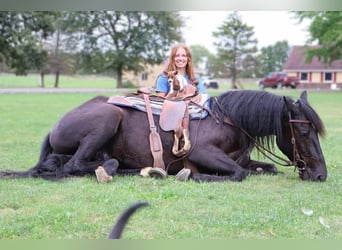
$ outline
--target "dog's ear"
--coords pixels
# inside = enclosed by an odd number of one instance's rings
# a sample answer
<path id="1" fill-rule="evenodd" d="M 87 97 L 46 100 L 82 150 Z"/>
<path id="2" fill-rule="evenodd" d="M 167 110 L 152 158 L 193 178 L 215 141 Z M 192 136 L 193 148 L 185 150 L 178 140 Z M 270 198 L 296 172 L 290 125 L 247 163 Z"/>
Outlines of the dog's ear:
<path id="1" fill-rule="evenodd" d="M 175 70 L 174 73 L 174 75 L 177 75 L 178 74 L 178 70 Z"/>

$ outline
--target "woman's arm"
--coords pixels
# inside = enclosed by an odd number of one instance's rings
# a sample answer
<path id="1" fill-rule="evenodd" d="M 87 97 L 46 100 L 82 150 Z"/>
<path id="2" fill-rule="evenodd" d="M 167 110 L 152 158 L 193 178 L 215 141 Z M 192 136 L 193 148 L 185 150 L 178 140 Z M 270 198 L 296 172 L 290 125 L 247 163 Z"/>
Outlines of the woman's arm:
<path id="1" fill-rule="evenodd" d="M 164 75 L 162 74 L 158 76 L 156 83 L 156 89 L 157 95 L 161 97 L 165 97 L 170 90 L 170 89 L 167 77 Z"/>

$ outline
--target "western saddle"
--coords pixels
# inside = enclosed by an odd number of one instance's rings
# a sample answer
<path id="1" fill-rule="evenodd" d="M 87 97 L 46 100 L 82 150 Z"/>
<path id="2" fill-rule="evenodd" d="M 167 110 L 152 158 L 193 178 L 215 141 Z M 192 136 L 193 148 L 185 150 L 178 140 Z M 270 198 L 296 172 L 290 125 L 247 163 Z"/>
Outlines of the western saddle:
<path id="1" fill-rule="evenodd" d="M 170 86 L 170 91 L 164 99 L 160 115 L 159 125 L 162 130 L 167 131 L 174 131 L 174 143 L 172 148 L 172 152 L 175 156 L 180 157 L 185 155 L 190 151 L 191 147 L 189 128 L 189 123 L 190 117 L 188 108 L 191 101 L 200 107 L 201 95 L 198 93 L 196 84 L 186 84 L 186 81 L 183 76 L 177 75 L 177 71 L 164 73 L 167 75 Z M 157 178 L 166 178 L 167 174 L 163 158 L 163 148 L 160 136 L 154 122 L 150 99 L 151 94 L 148 88 L 139 88 L 137 94 L 143 96 L 148 120 L 150 128 L 149 142 L 151 151 L 153 158 L 153 167 L 147 167 L 143 168 L 140 174 L 143 176 L 151 176 Z M 127 104 L 125 99 L 121 97 L 111 97 L 108 103 L 118 103 Z M 186 160 L 184 160 L 185 167 L 191 168 L 192 171 L 198 171 Z"/>

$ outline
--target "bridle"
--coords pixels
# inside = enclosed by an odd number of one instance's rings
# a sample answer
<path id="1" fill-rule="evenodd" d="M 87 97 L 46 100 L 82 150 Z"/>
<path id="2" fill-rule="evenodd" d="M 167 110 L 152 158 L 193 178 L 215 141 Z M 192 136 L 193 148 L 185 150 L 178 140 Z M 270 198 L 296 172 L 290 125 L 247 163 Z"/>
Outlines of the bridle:
<path id="1" fill-rule="evenodd" d="M 291 112 L 289 112 L 289 122 L 291 133 L 291 142 L 293 146 L 293 156 L 294 162 L 293 166 L 295 167 L 295 171 L 297 169 L 302 172 L 302 171 L 306 170 L 307 164 L 305 161 L 300 158 L 296 144 L 296 141 L 294 135 L 294 131 L 293 124 L 296 123 L 308 124 L 312 123 L 308 120 L 294 119 L 291 118 Z"/>
<path id="2" fill-rule="evenodd" d="M 298 169 L 300 173 L 307 169 L 307 163 L 303 160 L 300 157 L 297 146 L 295 136 L 293 125 L 295 123 L 309 124 L 312 123 L 308 120 L 294 119 L 292 119 L 291 113 L 289 110 L 289 123 L 291 134 L 291 142 L 293 149 L 293 161 L 288 160 L 282 157 L 277 155 L 262 145 L 253 137 L 246 131 L 242 128 L 236 125 L 231 121 L 224 115 L 224 123 L 228 123 L 227 124 L 238 128 L 248 137 L 254 142 L 254 145 L 258 151 L 262 154 L 267 158 L 277 164 L 284 166 L 294 166 L 294 170 L 295 172 L 297 168 Z M 221 111 L 223 110 L 220 103 L 218 102 L 217 98 L 213 98 Z"/>

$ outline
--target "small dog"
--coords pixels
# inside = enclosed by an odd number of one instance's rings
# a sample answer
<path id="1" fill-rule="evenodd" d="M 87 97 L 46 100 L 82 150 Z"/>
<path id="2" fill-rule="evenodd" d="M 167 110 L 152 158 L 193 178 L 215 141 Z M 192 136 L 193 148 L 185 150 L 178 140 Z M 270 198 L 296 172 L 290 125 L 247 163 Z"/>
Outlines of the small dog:
<path id="1" fill-rule="evenodd" d="M 181 95 L 182 92 L 187 84 L 186 80 L 185 79 L 182 75 L 179 75 L 177 70 L 175 71 L 163 72 L 167 75 L 169 86 L 170 84 L 170 90 L 167 96 L 168 97 L 176 97 L 180 95 Z"/>
<path id="2" fill-rule="evenodd" d="M 123 212 L 118 219 L 108 237 L 108 239 L 120 239 L 124 228 L 129 220 L 132 214 L 138 209 L 145 206 L 149 205 L 148 202 L 138 202 L 132 205 Z"/>

